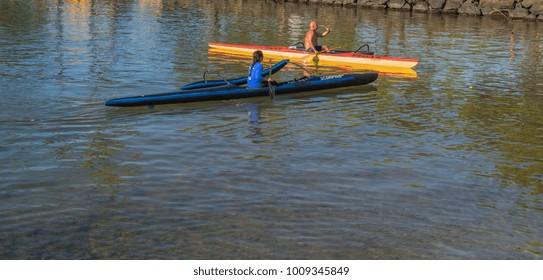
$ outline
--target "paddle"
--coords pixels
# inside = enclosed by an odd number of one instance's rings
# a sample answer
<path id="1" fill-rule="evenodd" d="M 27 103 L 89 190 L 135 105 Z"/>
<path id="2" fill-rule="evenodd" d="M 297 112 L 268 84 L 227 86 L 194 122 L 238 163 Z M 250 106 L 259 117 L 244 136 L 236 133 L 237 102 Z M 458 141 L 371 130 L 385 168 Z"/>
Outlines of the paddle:
<path id="1" fill-rule="evenodd" d="M 336 50 L 340 49 L 343 47 L 340 45 L 336 45 L 338 46 L 335 46 L 331 48 L 329 48 L 329 52 L 331 53 Z"/>
<path id="2" fill-rule="evenodd" d="M 311 61 L 315 62 L 313 63 L 318 63 L 319 59 L 318 52 L 317 54 L 313 53 L 301 57 L 300 61 L 305 64 L 307 64 Z M 332 48 L 329 48 L 329 52 L 331 52 L 334 50 L 339 49 L 342 47 L 339 45 Z"/>
<path id="3" fill-rule="evenodd" d="M 300 60 L 303 64 L 307 64 L 312 61 L 314 61 L 316 64 L 319 61 L 318 54 L 313 53 L 304 56 L 300 58 Z"/>
<path id="4" fill-rule="evenodd" d="M 313 76 L 313 73 L 305 67 L 302 65 L 295 62 L 292 62 L 290 63 L 298 67 L 299 67 L 303 70 L 305 71 L 304 76 L 306 76 L 305 73 L 307 73 L 307 77 Z"/>
<path id="5" fill-rule="evenodd" d="M 271 83 L 272 73 L 272 69 L 271 58 L 269 61 L 270 65 L 270 69 L 268 79 L 268 83 L 270 99 L 273 100 L 275 96 L 275 89 Z"/>

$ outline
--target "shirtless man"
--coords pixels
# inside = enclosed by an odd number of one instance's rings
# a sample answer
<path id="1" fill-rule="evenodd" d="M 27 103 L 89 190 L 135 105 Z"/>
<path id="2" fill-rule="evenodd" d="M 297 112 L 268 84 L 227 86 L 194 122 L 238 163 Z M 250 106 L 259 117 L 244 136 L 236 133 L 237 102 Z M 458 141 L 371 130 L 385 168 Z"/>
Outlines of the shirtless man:
<path id="1" fill-rule="evenodd" d="M 317 40 L 318 37 L 324 37 L 331 32 L 329 28 L 325 26 L 326 31 L 321 34 L 316 31 L 318 29 L 318 25 L 315 21 L 311 21 L 310 24 L 310 28 L 305 37 L 304 44 L 305 47 L 307 52 L 313 52 L 318 55 L 318 52 L 328 52 L 331 50 L 326 46 L 322 46 L 318 45 Z"/>

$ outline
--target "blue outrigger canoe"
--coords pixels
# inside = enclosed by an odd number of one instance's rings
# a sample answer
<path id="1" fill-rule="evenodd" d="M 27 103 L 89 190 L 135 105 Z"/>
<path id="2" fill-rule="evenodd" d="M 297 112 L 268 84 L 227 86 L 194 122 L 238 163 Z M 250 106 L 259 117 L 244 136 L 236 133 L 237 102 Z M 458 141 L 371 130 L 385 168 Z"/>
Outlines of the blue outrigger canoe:
<path id="1" fill-rule="evenodd" d="M 234 99 L 264 96 L 270 96 L 270 88 L 266 87 L 251 89 L 228 83 L 229 84 L 211 87 L 207 87 L 190 90 L 182 90 L 164 93 L 112 99 L 105 102 L 105 106 L 117 106 L 121 107 L 153 105 L 181 103 Z M 363 73 L 361 74 L 342 74 L 334 75 L 305 77 L 284 82 L 279 83 L 273 87 L 275 95 L 279 95 L 311 91 L 353 86 L 368 84 L 376 80 L 379 74 L 375 73 Z"/>

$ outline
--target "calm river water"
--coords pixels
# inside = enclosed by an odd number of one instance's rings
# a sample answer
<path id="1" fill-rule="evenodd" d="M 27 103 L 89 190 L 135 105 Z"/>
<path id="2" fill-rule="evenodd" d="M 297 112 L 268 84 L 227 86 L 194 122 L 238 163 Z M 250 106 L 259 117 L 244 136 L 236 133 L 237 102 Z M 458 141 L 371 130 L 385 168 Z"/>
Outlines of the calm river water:
<path id="1" fill-rule="evenodd" d="M 258 1 L 116 0 L 93 1 L 2 0 L 0 4 L 0 137 L 0 259 L 543 259 L 543 24 L 492 18 L 461 17 Z M 384 74 L 372 85 L 270 98 L 133 108 L 106 108 L 102 102 L 111 98 L 174 90 L 181 85 L 200 79 L 204 71 L 212 68 L 229 77 L 243 76 L 250 60 L 208 53 L 208 41 L 272 45 L 287 45 L 300 41 L 313 18 L 333 31 L 319 42 L 352 50 L 367 42 L 377 54 L 418 58 L 417 78 Z M 329 67 L 315 70 L 335 73 L 363 71 Z M 300 69 L 290 68 L 279 79 Z"/>

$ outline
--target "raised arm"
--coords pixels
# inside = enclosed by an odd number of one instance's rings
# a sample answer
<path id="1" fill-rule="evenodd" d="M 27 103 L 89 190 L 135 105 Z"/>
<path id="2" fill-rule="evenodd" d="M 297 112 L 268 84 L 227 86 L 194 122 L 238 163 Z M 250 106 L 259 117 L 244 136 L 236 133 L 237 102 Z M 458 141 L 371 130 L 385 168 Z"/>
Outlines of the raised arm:
<path id="1" fill-rule="evenodd" d="M 320 37 L 324 37 L 330 33 L 330 31 L 329 27 L 325 26 L 326 31 L 321 34 L 318 34 L 317 32 L 317 36 Z"/>

